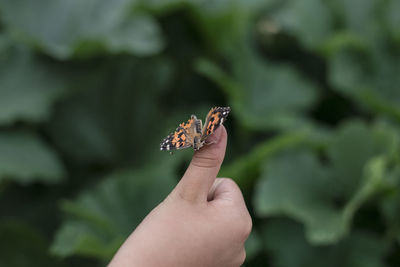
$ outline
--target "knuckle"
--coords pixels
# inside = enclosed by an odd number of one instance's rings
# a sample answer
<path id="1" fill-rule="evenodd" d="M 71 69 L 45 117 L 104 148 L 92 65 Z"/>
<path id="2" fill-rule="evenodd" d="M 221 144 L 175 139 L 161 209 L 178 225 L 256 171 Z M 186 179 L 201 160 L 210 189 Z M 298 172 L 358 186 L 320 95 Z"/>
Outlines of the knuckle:
<path id="1" fill-rule="evenodd" d="M 250 234 L 252 230 L 252 220 L 249 214 L 247 213 L 242 219 L 240 225 L 240 241 L 244 243 L 246 241 Z"/>
<path id="2" fill-rule="evenodd" d="M 229 188 L 231 190 L 229 191 L 234 191 L 237 195 L 240 194 L 240 195 L 242 194 L 240 189 L 236 182 L 233 179 L 229 178 L 220 178 L 221 180 L 221 184 L 223 183 L 225 187 Z"/>
<path id="3" fill-rule="evenodd" d="M 237 213 L 235 221 L 236 221 L 236 233 L 237 241 L 241 243 L 245 243 L 251 233 L 253 224 L 252 221 L 251 217 L 248 212 L 247 209 L 244 213 L 243 211 Z"/>
<path id="4" fill-rule="evenodd" d="M 251 216 L 248 214 L 246 221 L 245 219 L 244 228 L 245 240 L 247 240 L 247 239 L 250 234 L 252 230 L 253 223 L 252 222 Z"/>
<path id="5" fill-rule="evenodd" d="M 231 213 L 229 220 L 235 222 L 235 230 L 237 234 L 237 241 L 244 243 L 248 237 L 251 233 L 253 225 L 252 218 L 242 198 L 240 198 L 240 203 L 244 205 L 239 206 L 235 205 L 234 212 Z M 237 190 L 241 194 L 240 188 L 235 181 L 229 178 L 219 178 L 224 185 L 228 187 L 232 190 Z"/>
<path id="6" fill-rule="evenodd" d="M 230 178 L 219 178 L 222 179 L 223 183 L 226 183 L 229 187 L 234 188 L 238 188 L 238 186 L 234 180 Z"/>
<path id="7" fill-rule="evenodd" d="M 246 258 L 246 252 L 244 248 L 242 248 L 238 256 L 238 266 L 240 266 L 245 262 Z"/>

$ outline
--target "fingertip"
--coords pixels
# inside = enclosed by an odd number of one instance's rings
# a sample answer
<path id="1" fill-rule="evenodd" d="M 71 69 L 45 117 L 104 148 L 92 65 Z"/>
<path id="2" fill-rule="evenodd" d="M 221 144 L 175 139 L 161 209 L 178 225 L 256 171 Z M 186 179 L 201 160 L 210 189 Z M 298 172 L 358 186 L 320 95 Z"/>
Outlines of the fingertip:
<path id="1" fill-rule="evenodd" d="M 227 132 L 224 126 L 222 125 L 216 129 L 214 133 L 209 136 L 206 140 L 206 144 L 210 144 L 208 145 L 207 145 L 202 149 L 209 147 L 214 144 L 217 145 L 226 142 L 227 136 Z M 201 151 L 200 149 L 199 151 Z"/>
<path id="2" fill-rule="evenodd" d="M 203 147 L 194 153 L 192 160 L 176 189 L 181 197 L 185 199 L 185 200 L 194 201 L 200 200 L 206 202 L 208 193 L 214 182 L 224 159 L 227 141 L 227 133 L 225 128 L 221 125 L 207 140 L 210 144 Z"/>
<path id="3" fill-rule="evenodd" d="M 211 168 L 220 167 L 224 158 L 227 141 L 227 133 L 225 127 L 221 126 L 206 140 L 208 144 L 204 145 L 201 149 L 195 152 L 190 165 L 192 165 L 203 168 Z"/>

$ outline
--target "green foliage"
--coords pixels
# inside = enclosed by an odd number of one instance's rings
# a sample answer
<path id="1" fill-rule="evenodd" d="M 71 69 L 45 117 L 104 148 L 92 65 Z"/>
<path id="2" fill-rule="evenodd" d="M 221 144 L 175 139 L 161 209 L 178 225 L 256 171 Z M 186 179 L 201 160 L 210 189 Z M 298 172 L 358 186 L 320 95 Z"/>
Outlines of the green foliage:
<path id="1" fill-rule="evenodd" d="M 69 218 L 63 224 L 57 234 L 51 249 L 53 253 L 63 256 L 67 256 L 75 254 L 107 260 L 109 260 L 129 234 L 152 209 L 172 190 L 175 180 L 173 176 L 171 167 L 166 164 L 161 164 L 159 168 L 148 167 L 141 171 L 132 172 L 132 171 L 119 172 L 106 178 L 95 188 L 86 193 L 82 194 L 76 201 L 64 201 L 62 208 Z"/>
<path id="2" fill-rule="evenodd" d="M 40 140 L 34 133 L 27 131 L 5 131 L 0 133 L 0 182 L 6 179 L 12 179 L 24 184 L 39 181 L 47 183 L 57 183 L 64 177 L 65 173 L 63 166 L 54 151 Z"/>
<path id="3" fill-rule="evenodd" d="M 282 219 L 277 219 L 264 226 L 263 233 L 265 244 L 265 249 L 275 257 L 274 266 L 305 266 L 316 267 L 320 266 L 369 267 L 381 267 L 385 266 L 382 258 L 387 248 L 384 241 L 375 235 L 371 233 L 359 231 L 355 231 L 337 244 L 328 247 L 324 246 L 318 247 L 310 245 L 304 238 L 301 226 L 293 222 Z"/>
<path id="4" fill-rule="evenodd" d="M 11 124 L 16 121 L 20 120 L 39 121 L 44 120 L 50 116 L 52 104 L 63 95 L 65 87 L 65 81 L 62 76 L 59 76 L 57 72 L 53 72 L 51 64 L 45 64 L 32 54 L 28 49 L 19 47 L 6 47 L 0 50 L 0 122 L 2 125 Z"/>
<path id="5" fill-rule="evenodd" d="M 301 127 L 306 119 L 302 116 L 303 112 L 309 108 L 316 98 L 317 89 L 304 78 L 299 75 L 294 69 L 286 65 L 275 65 L 262 62 L 252 54 L 244 51 L 243 54 L 236 57 L 232 63 L 233 70 L 232 77 L 223 73 L 223 71 L 207 62 L 200 61 L 198 67 L 199 71 L 212 79 L 224 89 L 233 108 L 238 111 L 239 118 L 245 127 L 256 129 L 283 128 Z"/>
<path id="6" fill-rule="evenodd" d="M 254 229 L 247 243 L 247 266 L 341 266 L 362 267 L 399 266 L 400 218 L 400 28 L 399 1 L 395 0 L 234 0 L 230 1 L 156 0 L 81 1 L 75 0 L 0 0 L 0 208 L 1 266 L 97 266 L 106 264 L 124 240 L 153 207 L 162 201 L 181 177 L 191 155 L 191 151 L 180 151 L 171 155 L 159 151 L 160 140 L 192 114 L 203 117 L 210 107 L 229 105 L 233 112 L 226 123 L 229 136 L 226 158 L 219 176 L 232 177 L 241 187 L 253 219 Z"/>
<path id="7" fill-rule="evenodd" d="M 74 54 L 86 55 L 98 50 L 104 50 L 111 53 L 126 52 L 139 55 L 151 55 L 161 51 L 163 43 L 159 26 L 152 16 L 135 12 L 132 2 L 128 0 L 108 1 L 90 1 L 86 2 L 76 1 L 51 0 L 34 2 L 28 1 L 14 1 L 2 0 L 1 3 L 4 16 L 4 21 L 12 35 L 14 35 L 40 47 L 57 58 L 67 58 Z"/>
<path id="8" fill-rule="evenodd" d="M 55 257 L 47 254 L 47 242 L 44 236 L 30 226 L 20 222 L 11 220 L 3 221 L 0 225 L 0 236 L 2 243 L 0 253 L 0 266 L 14 266 L 18 267 L 31 266 L 41 266 L 45 267 L 56 266 L 65 266 Z"/>

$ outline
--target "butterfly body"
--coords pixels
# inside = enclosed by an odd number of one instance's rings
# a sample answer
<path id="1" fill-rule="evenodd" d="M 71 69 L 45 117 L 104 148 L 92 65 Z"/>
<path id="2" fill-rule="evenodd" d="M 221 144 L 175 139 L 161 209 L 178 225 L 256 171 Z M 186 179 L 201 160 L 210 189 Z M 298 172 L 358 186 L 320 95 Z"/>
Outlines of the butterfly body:
<path id="1" fill-rule="evenodd" d="M 161 144 L 160 150 L 173 150 L 186 148 L 191 147 L 195 150 L 198 150 L 203 147 L 206 143 L 206 139 L 224 122 L 228 115 L 230 111 L 230 107 L 215 107 L 210 110 L 206 118 L 205 122 L 203 127 L 202 121 L 194 115 L 185 123 L 181 123 L 176 130 L 165 138 Z"/>

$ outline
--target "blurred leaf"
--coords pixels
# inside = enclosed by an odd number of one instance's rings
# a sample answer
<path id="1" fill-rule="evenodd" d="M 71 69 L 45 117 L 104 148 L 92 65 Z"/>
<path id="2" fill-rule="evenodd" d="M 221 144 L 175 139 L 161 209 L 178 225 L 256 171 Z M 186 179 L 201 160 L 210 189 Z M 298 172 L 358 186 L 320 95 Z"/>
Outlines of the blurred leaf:
<path id="1" fill-rule="evenodd" d="M 53 150 L 46 144 L 41 141 L 38 136 L 28 131 L 8 131 L 6 132 L 0 132 L 0 180 L 10 179 L 25 184 L 37 181 L 48 183 L 55 183 L 60 181 L 65 176 L 65 172 L 62 164 Z"/>
<path id="2" fill-rule="evenodd" d="M 163 40 L 159 26 L 153 18 L 144 14 L 133 14 L 133 1 L 129 0 L 106 1 L 102 0 L 85 1 L 73 0 L 68 1 L 58 0 L 43 0 L 34 2 L 27 0 L 0 0 L 0 6 L 4 14 L 4 20 L 10 31 L 19 38 L 29 40 L 43 48 L 52 55 L 59 58 L 69 58 L 75 53 L 83 54 L 92 53 L 104 49 L 113 53 L 126 52 L 143 56 L 158 53 L 163 47 Z M 83 50 L 81 46 L 91 46 Z"/>
<path id="3" fill-rule="evenodd" d="M 242 102 L 240 107 L 244 107 L 242 111 L 245 117 L 243 121 L 256 128 L 260 128 L 277 125 L 281 126 L 290 125 L 292 120 L 301 120 L 301 113 L 308 109 L 313 104 L 316 99 L 317 88 L 298 74 L 295 70 L 288 66 L 280 65 L 264 64 L 254 57 L 247 57 L 235 62 L 235 78 L 240 85 L 242 92 Z"/>
<path id="4" fill-rule="evenodd" d="M 278 28 L 282 31 L 286 31 L 290 34 L 292 34 L 300 40 L 305 47 L 312 49 L 318 49 L 329 37 L 333 29 L 333 20 L 332 15 L 325 1 L 319 0 L 305 0 L 301 1 L 293 0 L 284 1 L 279 9 L 271 14 L 272 20 L 276 23 Z"/>
<path id="5" fill-rule="evenodd" d="M 106 35 L 105 42 L 107 48 L 112 52 L 117 53 L 121 51 L 139 55 L 150 55 L 155 54 L 161 51 L 164 45 L 161 33 L 161 30 L 156 20 L 149 16 L 143 14 L 139 14 L 122 23 L 113 31 L 111 33 Z"/>
<path id="6" fill-rule="evenodd" d="M 399 79 L 398 72 L 400 68 L 398 51 L 393 49 L 383 41 L 385 39 L 382 22 L 378 19 L 381 16 L 377 14 L 383 10 L 387 15 L 385 18 L 390 31 L 391 21 L 397 16 L 391 16 L 387 8 L 391 8 L 394 4 L 389 1 L 384 3 L 378 0 L 370 0 L 364 1 L 360 0 L 344 1 L 336 1 L 331 3 L 335 11 L 340 17 L 343 23 L 343 32 L 339 33 L 340 36 L 352 36 L 353 42 L 342 42 L 341 46 L 336 46 L 336 51 L 330 55 L 328 63 L 330 67 L 329 76 L 330 81 L 336 90 L 346 95 L 351 97 L 360 104 L 369 108 L 374 111 L 385 113 L 400 119 L 400 109 L 397 107 L 400 102 L 400 95 L 396 85 Z"/>
<path id="7" fill-rule="evenodd" d="M 329 70 L 328 77 L 330 82 L 338 92 L 350 97 L 360 104 L 376 112 L 388 114 L 400 120 L 400 111 L 399 107 L 400 99 L 400 91 L 396 89 L 399 82 L 399 77 L 397 74 L 400 69 L 399 59 L 400 55 L 396 50 L 391 53 L 380 46 L 384 44 L 369 45 L 364 51 L 358 51 L 351 47 L 345 46 L 330 55 L 329 60 Z"/>
<path id="8" fill-rule="evenodd" d="M 307 134 L 301 132 L 299 133 L 289 133 L 264 142 L 257 145 L 255 149 L 249 153 L 239 158 L 229 165 L 223 166 L 219 176 L 226 177 L 230 177 L 236 181 L 241 187 L 249 187 L 260 174 L 262 162 L 282 151 L 302 145 L 307 141 Z"/>
<path id="9" fill-rule="evenodd" d="M 0 266 L 14 267 L 37 266 L 45 267 L 48 266 L 65 266 L 54 258 L 56 257 L 48 255 L 47 247 L 47 243 L 43 236 L 30 226 L 17 221 L 4 221 L 0 223 L 0 237 L 2 241 L 1 243 L 0 256 Z"/>
<path id="10" fill-rule="evenodd" d="M 382 32 L 379 24 L 377 18 L 379 17 L 378 14 L 379 6 L 382 1 L 378 0 L 353 0 L 349 1 L 345 0 L 334 1 L 330 1 L 330 5 L 334 11 L 338 16 L 341 20 L 343 28 L 347 31 L 349 31 L 356 34 L 362 38 L 366 41 L 371 41 L 375 40 L 379 38 Z"/>
<path id="11" fill-rule="evenodd" d="M 0 52 L 0 124 L 7 125 L 20 120 L 33 121 L 35 122 L 47 119 L 50 115 L 52 106 L 56 101 L 62 97 L 65 89 L 65 80 L 51 65 L 42 64 L 30 51 L 19 48 L 10 48 Z"/>
<path id="12" fill-rule="evenodd" d="M 259 252 L 261 251 L 262 247 L 262 243 L 260 235 L 254 230 L 253 230 L 250 235 L 248 239 L 245 244 L 246 254 L 246 261 L 250 260 L 256 257 Z"/>
<path id="13" fill-rule="evenodd" d="M 367 199 L 381 189 L 381 184 L 387 168 L 387 159 L 382 156 L 374 156 L 384 152 L 372 150 L 379 144 L 362 138 L 368 138 L 357 132 L 349 132 L 359 127 L 350 125 L 342 128 L 329 146 L 331 155 L 335 155 L 336 151 L 340 158 L 332 157 L 331 162 L 334 168 L 324 167 L 310 151 L 289 151 L 266 162 L 262 175 L 254 196 L 254 200 L 256 211 L 259 216 L 267 216 L 284 214 L 305 224 L 307 240 L 315 244 L 331 244 L 347 235 L 354 215 Z M 339 196 L 347 202 L 341 207 L 336 204 Z M 350 133 L 354 139 L 350 136 L 342 137 L 343 133 Z M 351 156 L 350 152 L 363 154 Z M 346 184 L 341 180 L 347 178 Z M 347 142 L 341 145 L 342 140 Z"/>
<path id="14" fill-rule="evenodd" d="M 301 113 L 310 108 L 317 98 L 317 87 L 298 74 L 294 69 L 287 65 L 275 65 L 262 62 L 250 51 L 242 53 L 238 51 L 233 60 L 233 64 L 234 68 L 232 76 L 227 75 L 215 65 L 208 61 L 199 61 L 197 67 L 198 71 L 218 84 L 226 93 L 241 122 L 246 126 L 253 129 L 289 129 L 309 126 L 310 122 Z"/>
<path id="15" fill-rule="evenodd" d="M 396 50 L 391 53 L 383 48 L 372 53 L 373 61 L 375 68 L 375 72 L 373 76 L 373 82 L 374 90 L 371 92 L 367 92 L 367 95 L 364 95 L 365 102 L 378 111 L 385 111 L 391 109 L 395 110 L 387 113 L 394 115 L 400 120 L 400 92 L 398 89 L 398 85 L 400 82 L 400 78 L 398 74 L 400 70 L 400 52 Z M 382 102 L 381 106 L 374 105 L 374 102 Z"/>
<path id="16" fill-rule="evenodd" d="M 382 267 L 387 265 L 384 262 L 384 253 L 386 252 L 387 246 L 383 240 L 373 234 L 364 232 L 354 232 L 344 240 L 334 245 L 321 247 L 311 246 L 304 238 L 301 226 L 293 222 L 285 220 L 276 220 L 265 225 L 263 239 L 267 250 L 271 252 L 273 256 L 273 267 L 304 267 L 336 266 L 351 267 Z"/>
<path id="17" fill-rule="evenodd" d="M 383 195 L 379 204 L 379 208 L 385 222 L 386 226 L 386 236 L 391 239 L 397 240 L 397 242 L 400 242 L 400 187 L 400 169 L 398 163 L 388 174 L 385 181 L 386 193 Z"/>
<path id="18" fill-rule="evenodd" d="M 79 255 L 97 258 L 103 260 L 110 260 L 112 256 L 127 237 L 148 213 L 159 203 L 163 200 L 173 187 L 175 176 L 172 174 L 171 159 L 156 167 L 150 166 L 134 172 L 130 171 L 118 172 L 105 179 L 105 180 L 93 189 L 83 194 L 76 201 L 67 201 L 63 203 L 63 209 L 69 216 L 58 231 L 52 246 L 52 252 L 60 256 Z"/>
<path id="19" fill-rule="evenodd" d="M 400 43 L 400 31 L 398 26 L 400 23 L 400 16 L 398 12 L 397 12 L 400 8 L 400 2 L 396 0 L 391 0 L 383 7 L 384 9 L 384 18 L 386 22 L 389 29 L 389 31 L 394 39 L 396 40 L 399 45 Z"/>
<path id="20" fill-rule="evenodd" d="M 342 91 L 348 95 L 359 95 L 362 91 L 370 88 L 370 78 L 368 74 L 370 70 L 368 69 L 369 63 L 367 58 L 365 58 L 365 55 L 357 51 L 352 50 L 348 49 L 342 49 L 337 51 L 332 56 L 329 62 L 330 66 L 330 74 L 329 78 L 331 83 L 335 86 L 338 91 Z"/>
<path id="21" fill-rule="evenodd" d="M 173 10 L 185 5 L 185 4 L 189 2 L 190 1 L 184 0 L 137 0 L 138 6 L 143 8 L 149 10 L 154 13 L 160 13 Z"/>
<path id="22" fill-rule="evenodd" d="M 382 125 L 376 124 L 372 130 L 363 123 L 359 121 L 352 120 L 342 124 L 329 143 L 327 151 L 327 155 L 331 162 L 335 173 L 335 183 L 332 188 L 335 190 L 348 197 L 354 193 L 360 185 L 361 178 L 363 174 L 365 164 L 373 157 L 377 155 L 392 155 L 392 150 L 399 146 L 399 136 L 391 129 Z"/>
<path id="23" fill-rule="evenodd" d="M 351 48 L 357 57 L 357 53 L 364 53 L 368 51 L 368 46 L 360 37 L 355 34 L 351 32 L 336 32 L 326 41 L 322 48 L 321 52 L 324 52 L 328 56 L 332 55 L 343 50 L 351 50 Z M 345 58 L 339 58 L 335 60 L 345 60 Z M 349 56 L 355 56 L 350 54 Z M 362 58 L 358 59 L 362 61 Z M 351 64 L 351 58 L 350 61 Z M 342 73 L 345 74 L 345 72 Z"/>
<path id="24" fill-rule="evenodd" d="M 307 236 L 310 241 L 316 243 L 330 243 L 337 240 L 338 236 L 342 234 L 340 213 L 334 206 L 330 198 L 329 188 L 330 174 L 328 170 L 319 164 L 316 158 L 309 152 L 296 152 L 292 151 L 269 161 L 266 165 L 254 197 L 254 203 L 258 216 L 266 216 L 283 214 L 291 217 L 304 223 L 306 227 Z"/>
<path id="25" fill-rule="evenodd" d="M 79 164 L 86 163 L 95 163 L 124 165 L 130 164 L 135 160 L 139 162 L 146 159 L 146 153 L 153 155 L 156 150 L 159 154 L 159 144 L 163 137 L 160 131 L 160 123 L 164 121 L 156 118 L 162 118 L 163 114 L 158 104 L 160 96 L 171 81 L 174 67 L 167 58 L 140 59 L 124 56 L 124 59 L 103 62 L 90 71 L 86 70 L 75 85 L 78 92 L 57 106 L 52 119 L 47 128 L 53 140 L 67 156 Z"/>
<path id="26" fill-rule="evenodd" d="M 191 13 L 194 23 L 197 25 L 204 40 L 209 46 L 222 55 L 229 55 L 235 52 L 240 44 L 247 38 L 246 32 L 250 27 L 252 21 L 259 10 L 270 4 L 271 0 L 235 0 L 233 1 L 189 1 L 192 5 Z"/>
<path id="27" fill-rule="evenodd" d="M 0 60 L 2 60 L 6 57 L 6 53 L 8 49 L 12 46 L 12 42 L 11 41 L 8 37 L 8 36 L 1 32 L 0 33 Z"/>
<path id="28" fill-rule="evenodd" d="M 70 221 L 64 224 L 57 234 L 56 239 L 52 247 L 52 253 L 59 256 L 64 257 L 73 255 L 77 255 L 91 257 L 106 261 L 110 260 L 119 247 L 120 247 L 124 240 L 122 236 L 118 239 L 116 238 L 110 241 L 105 242 L 103 238 L 97 236 L 98 234 L 89 227 L 82 223 Z"/>

